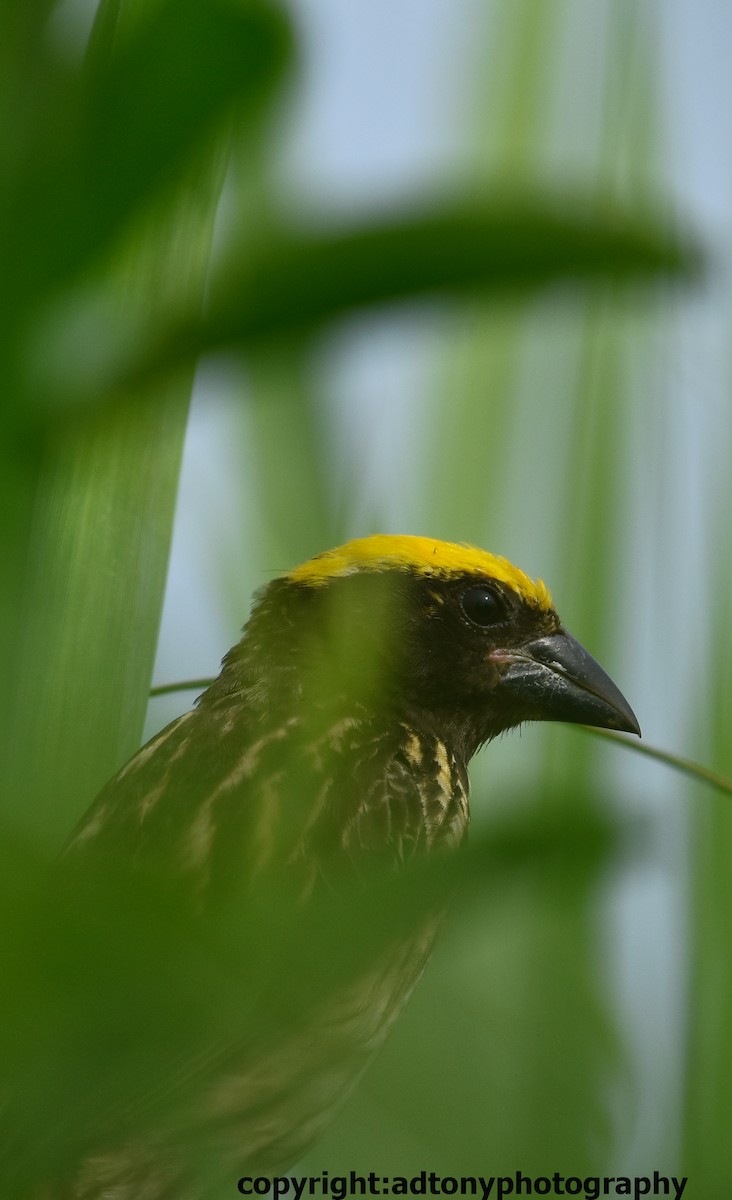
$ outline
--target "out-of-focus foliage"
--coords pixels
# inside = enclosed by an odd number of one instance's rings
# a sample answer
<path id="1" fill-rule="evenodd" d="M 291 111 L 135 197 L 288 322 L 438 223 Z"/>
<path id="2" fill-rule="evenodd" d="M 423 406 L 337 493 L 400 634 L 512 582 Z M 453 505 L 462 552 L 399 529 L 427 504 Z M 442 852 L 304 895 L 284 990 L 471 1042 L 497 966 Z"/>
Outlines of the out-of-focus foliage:
<path id="1" fill-rule="evenodd" d="M 201 305 L 212 228 L 225 168 L 225 127 L 261 121 L 289 57 L 290 41 L 284 17 L 269 4 L 119 4 L 103 2 L 84 58 L 68 63 L 54 46 L 46 12 L 11 3 L 4 12 L 8 33 L 2 44 L 4 154 L 0 234 L 4 322 L 0 336 L 0 366 L 5 402 L 0 408 L 0 535 L 4 558 L 0 642 L 6 688 L 2 695 L 3 813 L 55 843 L 139 736 L 160 611 L 191 373 L 172 373 L 151 393 L 127 393 L 110 416 L 104 413 L 105 381 L 100 378 L 94 404 L 80 416 L 58 409 L 58 372 L 47 371 L 41 412 L 34 402 L 33 375 L 52 353 L 52 332 L 88 294 L 92 310 L 92 328 L 69 332 L 66 352 L 87 371 L 104 336 L 104 320 L 123 330 L 128 311 L 153 324 L 172 304 Z M 116 651 L 124 628 L 135 629 L 134 643 L 122 658 Z"/>
<path id="2" fill-rule="evenodd" d="M 260 540 L 299 553 L 321 549 L 349 519 L 330 505 L 328 443 L 317 423 L 309 356 L 321 333 L 354 309 L 414 298 L 491 303 L 470 346 L 458 346 L 431 423 L 440 454 L 424 460 L 423 531 L 490 542 L 506 474 L 484 471 L 486 461 L 508 468 L 517 446 L 565 480 L 564 519 L 552 522 L 568 559 L 594 545 L 593 573 L 612 572 L 611 519 L 593 544 L 592 484 L 612 488 L 622 456 L 623 333 L 613 324 L 617 284 L 688 276 L 696 256 L 644 209 L 598 202 L 590 190 L 547 196 L 519 159 L 542 95 L 532 64 L 552 61 L 551 4 L 542 4 L 542 24 L 525 23 L 536 7 L 518 3 L 499 35 L 515 75 L 503 104 L 505 159 L 515 168 L 500 185 L 335 231 L 283 221 L 267 172 L 296 72 L 299 51 L 284 8 L 259 0 L 102 0 L 86 48 L 63 52 L 53 35 L 55 4 L 7 0 L 0 13 L 0 642 L 4 683 L 0 700 L 2 891 L 0 1051 L 10 1101 L 0 1178 L 13 1197 L 67 1165 L 107 1121 L 140 1122 L 156 1107 L 173 1124 L 185 1091 L 146 1094 L 156 1070 L 164 1080 L 192 1048 L 205 1057 L 211 1039 L 254 1036 L 272 995 L 290 992 L 303 1004 L 319 957 L 338 966 L 350 919 L 378 928 L 422 898 L 426 880 L 383 883 L 336 928 L 327 923 L 298 937 L 277 927 L 277 911 L 235 912 L 212 939 L 191 932 L 162 880 L 132 892 L 108 879 L 70 883 L 47 863 L 99 787 L 139 743 L 158 629 L 194 360 L 199 351 L 223 347 L 242 355 L 251 379 L 261 506 Z M 430 1169 L 495 1168 L 602 1170 L 617 1141 L 614 1098 L 627 1093 L 613 1006 L 600 984 L 595 907 L 614 857 L 615 837 L 577 814 L 482 838 L 464 865 L 472 899 L 446 935 L 442 960 L 373 1080 L 311 1162 L 366 1169 Z M 583 342 L 584 384 L 573 393 L 572 426 L 547 393 L 547 418 L 536 412 L 532 448 L 511 386 L 525 313 L 550 282 L 571 284 L 577 298 L 590 280 L 596 309 Z M 229 252 L 210 260 L 213 229 L 232 148 L 237 169 L 228 175 L 235 231 Z M 585 811 L 591 772 L 560 764 L 561 801 Z M 607 630 L 595 590 L 576 586 L 599 641 Z M 541 525 L 556 497 L 537 471 L 533 520 Z M 583 483 L 584 528 L 575 510 L 574 477 L 562 468 L 568 445 Z M 266 181 L 258 215 L 242 181 Z M 636 295 L 624 311 L 631 327 L 644 304 Z M 297 536 L 287 520 L 297 480 Z"/>
<path id="3" fill-rule="evenodd" d="M 506 896 L 537 890 L 551 906 L 573 906 L 601 870 L 618 870 L 639 832 L 568 815 L 551 821 L 512 823 L 472 847 L 460 860 L 442 857 L 415 865 L 398 875 L 377 868 L 340 884 L 337 906 L 330 891 L 296 913 L 281 888 L 265 882 L 256 894 L 235 892 L 212 918 L 194 916 L 171 879 L 128 876 L 127 865 L 108 858 L 94 871 L 60 863 L 50 869 L 19 842 L 7 847 L 2 857 L 1 909 L 14 917 L 4 925 L 0 963 L 3 1020 L 0 1030 L 5 1095 L 0 1180 L 5 1195 L 24 1196 L 40 1181 L 56 1178 L 78 1157 L 111 1139 L 140 1136 L 152 1122 L 180 1134 L 178 1151 L 194 1160 L 207 1144 L 208 1124 L 190 1119 L 202 1086 L 217 1073 L 219 1063 L 262 1047 L 299 1021 L 331 991 L 366 969 L 393 939 L 411 933 L 414 923 L 450 896 L 459 912 L 487 911 L 500 919 Z M 584 1005 L 591 981 L 573 979 Z"/>

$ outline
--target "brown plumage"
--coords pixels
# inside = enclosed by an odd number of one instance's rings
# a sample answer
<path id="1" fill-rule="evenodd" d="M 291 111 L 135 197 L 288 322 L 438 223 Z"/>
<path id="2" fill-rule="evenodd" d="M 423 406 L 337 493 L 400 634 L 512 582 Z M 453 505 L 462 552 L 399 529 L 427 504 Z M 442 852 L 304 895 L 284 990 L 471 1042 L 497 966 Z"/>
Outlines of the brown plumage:
<path id="1" fill-rule="evenodd" d="M 227 656 L 220 676 L 190 711 L 158 735 L 108 784 L 77 829 L 67 851 L 69 862 L 101 861 L 106 855 L 141 873 L 163 871 L 175 879 L 193 920 L 272 889 L 287 897 L 294 915 L 317 903 L 340 905 L 356 880 L 383 862 L 390 871 L 422 856 L 455 849 L 469 826 L 467 763 L 481 744 L 525 719 L 571 720 L 639 732 L 632 710 L 605 674 L 563 629 L 545 587 L 494 555 L 429 539 L 374 536 L 317 557 L 266 587 L 239 642 Z M 406 930 L 391 930 L 354 976 L 339 978 L 300 1014 L 292 1010 L 262 1038 L 215 1047 L 178 1132 L 151 1128 L 143 1139 L 110 1138 L 48 1196 L 83 1200 L 198 1200 L 184 1144 L 190 1141 L 234 1180 L 246 1169 L 278 1174 L 290 1168 L 321 1132 L 387 1035 L 425 965 L 438 923 L 440 904 L 433 905 Z"/>

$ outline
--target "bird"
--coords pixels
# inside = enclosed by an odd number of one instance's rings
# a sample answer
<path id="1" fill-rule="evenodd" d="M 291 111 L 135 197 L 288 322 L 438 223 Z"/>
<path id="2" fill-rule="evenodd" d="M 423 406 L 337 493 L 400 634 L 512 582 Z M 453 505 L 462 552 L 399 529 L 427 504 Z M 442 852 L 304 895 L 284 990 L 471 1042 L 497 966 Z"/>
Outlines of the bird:
<path id="1" fill-rule="evenodd" d="M 112 858 L 132 875 L 165 872 L 193 913 L 215 918 L 225 904 L 255 905 L 261 895 L 281 894 L 284 930 L 311 911 L 340 911 L 354 881 L 369 879 L 372 867 L 397 876 L 411 865 L 455 854 L 466 839 L 470 818 L 468 765 L 475 752 L 498 735 L 529 721 L 574 722 L 641 735 L 633 710 L 608 675 L 561 623 L 547 587 L 501 557 L 474 546 L 421 536 L 373 534 L 318 554 L 269 582 L 256 597 L 241 639 L 223 659 L 221 673 L 189 710 L 151 739 L 103 789 L 69 840 L 64 859 L 75 867 Z M 109 1138 L 72 1169 L 62 1185 L 43 1194 L 55 1200 L 200 1200 L 183 1143 L 191 1139 L 236 1178 L 246 1169 L 274 1176 L 292 1168 L 328 1125 L 392 1029 L 426 965 L 443 914 L 441 900 L 385 934 L 348 976 L 321 970 L 321 986 L 299 1014 L 273 1018 L 268 1034 L 243 1036 L 212 1054 L 176 1139 L 170 1128 Z"/>

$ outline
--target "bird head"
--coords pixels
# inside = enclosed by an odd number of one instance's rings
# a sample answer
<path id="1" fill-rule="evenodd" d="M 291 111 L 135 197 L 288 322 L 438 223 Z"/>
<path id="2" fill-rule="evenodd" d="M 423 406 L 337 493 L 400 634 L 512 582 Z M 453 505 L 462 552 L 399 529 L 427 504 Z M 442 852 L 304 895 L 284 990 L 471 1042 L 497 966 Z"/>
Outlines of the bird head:
<path id="1" fill-rule="evenodd" d="M 393 717 L 436 732 L 467 760 L 479 746 L 503 731 L 527 721 L 574 722 L 640 734 L 638 723 L 627 701 L 603 669 L 563 626 L 544 583 L 533 580 L 505 559 L 470 546 L 421 537 L 376 535 L 352 541 L 316 556 L 267 586 L 252 616 L 247 634 L 259 647 L 269 639 L 270 680 L 285 692 L 295 678 L 300 689 L 317 677 L 322 694 L 330 694 L 337 709 L 345 696 L 380 705 Z"/>

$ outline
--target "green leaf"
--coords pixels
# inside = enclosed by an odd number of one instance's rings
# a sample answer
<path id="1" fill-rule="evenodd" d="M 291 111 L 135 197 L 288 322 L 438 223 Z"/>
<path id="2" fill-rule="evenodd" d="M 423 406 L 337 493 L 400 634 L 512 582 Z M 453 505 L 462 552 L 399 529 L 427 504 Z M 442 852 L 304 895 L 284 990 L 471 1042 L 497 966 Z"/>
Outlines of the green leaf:
<path id="1" fill-rule="evenodd" d="M 420 298 L 463 299 L 477 295 L 498 300 L 568 281 L 601 283 L 685 277 L 699 269 L 699 254 L 649 223 L 635 222 L 572 202 L 553 204 L 542 198 L 515 197 L 507 200 L 455 205 L 331 233 L 298 233 L 280 228 L 239 253 L 232 249 L 211 282 L 209 303 L 203 316 L 179 310 L 147 331 L 134 324 L 135 338 L 116 335 L 99 346 L 95 391 L 105 384 L 134 388 L 182 364 L 190 364 L 200 353 L 232 348 L 246 349 L 312 331 L 361 308 Z M 59 381 L 59 397 L 75 404 L 88 397 L 89 381 L 69 370 L 68 357 L 45 366 Z M 119 345 L 132 341 L 136 349 L 124 359 Z"/>
<path id="2" fill-rule="evenodd" d="M 110 55 L 93 54 L 82 69 L 65 73 L 57 69 L 25 151 L 26 169 L 15 188 L 5 252 L 22 285 L 15 304 L 37 296 L 39 290 L 67 275 L 76 273 L 110 244 L 131 219 L 167 186 L 174 182 L 227 116 L 253 121 L 264 113 L 290 57 L 289 27 L 282 13 L 264 0 L 164 0 L 147 8 L 130 31 L 123 22 Z"/>
<path id="3" fill-rule="evenodd" d="M 141 374 L 169 367 L 193 354 L 233 345 L 240 346 L 316 326 L 360 308 L 420 297 L 464 297 L 472 293 L 500 297 L 566 280 L 653 279 L 692 272 L 699 265 L 697 256 L 653 226 L 586 209 L 576 202 L 552 205 L 544 200 L 517 197 L 483 204 L 459 205 L 329 234 L 282 233 L 253 253 L 228 263 L 226 274 L 212 283 L 211 302 L 204 318 L 165 331 Z"/>
<path id="4" fill-rule="evenodd" d="M 192 377 L 191 371 L 178 373 L 152 394 L 127 395 L 123 402 L 55 418 L 41 434 L 38 456 L 28 465 L 24 492 L 19 488 L 0 518 L 11 534 L 4 542 L 6 561 L 4 620 L 0 629 L 10 686 L 1 698 L 0 738 L 4 773 L 0 809 L 19 829 L 57 847 L 107 778 L 139 746 L 157 638 Z M 128 307 L 153 315 L 159 303 L 185 294 L 192 306 L 200 302 L 207 268 L 211 234 L 223 176 L 221 155 L 212 153 L 177 205 L 166 204 L 146 222 L 139 222 L 125 253 L 113 262 L 105 280 L 112 312 L 121 320 Z M 8 460 L 15 460 L 22 427 L 13 442 L 1 445 Z M 75 345 L 77 358 L 93 353 L 93 340 Z"/>
<path id="5" fill-rule="evenodd" d="M 255 892 L 235 893 L 205 919 L 195 913 L 187 889 L 163 877 L 130 876 L 129 865 L 107 858 L 90 871 L 73 861 L 50 868 L 4 831 L 0 859 L 0 1043 L 5 1101 L 0 1171 L 4 1194 L 22 1197 L 45 1177 L 56 1178 L 81 1155 L 156 1127 L 164 1130 L 183 1159 L 207 1144 L 211 1132 L 197 1105 L 201 1091 L 223 1066 L 269 1053 L 341 985 L 356 979 L 444 903 L 449 891 L 464 914 L 499 905 L 506 888 L 538 889 L 540 903 L 563 906 L 593 883 L 598 867 L 621 861 L 630 833 L 599 822 L 578 821 L 564 810 L 553 821 L 516 821 L 494 830 L 463 854 L 422 860 L 397 873 L 363 862 L 358 871 L 317 891 L 307 904 L 293 904 L 287 881 L 262 877 Z"/>

